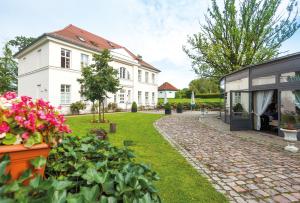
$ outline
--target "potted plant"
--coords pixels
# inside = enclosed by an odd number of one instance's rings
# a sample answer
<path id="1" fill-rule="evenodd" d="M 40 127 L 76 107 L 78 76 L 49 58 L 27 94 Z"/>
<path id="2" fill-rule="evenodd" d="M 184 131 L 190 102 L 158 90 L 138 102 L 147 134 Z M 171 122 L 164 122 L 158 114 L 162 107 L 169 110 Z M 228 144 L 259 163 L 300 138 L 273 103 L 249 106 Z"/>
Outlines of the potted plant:
<path id="1" fill-rule="evenodd" d="M 167 102 L 164 106 L 165 109 L 165 113 L 166 115 L 170 115 L 171 113 L 171 105 L 168 103 Z"/>
<path id="2" fill-rule="evenodd" d="M 183 107 L 181 103 L 178 103 L 176 107 L 176 112 L 178 113 L 182 113 L 183 111 Z"/>
<path id="3" fill-rule="evenodd" d="M 15 92 L 8 92 L 0 96 L 0 158 L 5 154 L 9 154 L 11 161 L 6 170 L 11 173 L 13 179 L 19 178 L 20 174 L 31 166 L 28 161 L 40 156 L 47 157 L 50 150 L 50 146 L 56 145 L 59 141 L 64 133 L 69 133 L 70 131 L 69 127 L 65 124 L 65 117 L 59 113 L 57 109 L 41 99 L 33 100 L 29 97 L 25 96 L 18 98 Z M 42 169 L 42 174 L 44 169 Z"/>
<path id="4" fill-rule="evenodd" d="M 131 112 L 137 112 L 137 106 L 136 102 L 133 102 L 131 108 Z"/>
<path id="5" fill-rule="evenodd" d="M 241 103 L 237 103 L 233 108 L 233 111 L 236 116 L 241 116 L 244 110 L 243 107 Z"/>
<path id="6" fill-rule="evenodd" d="M 284 134 L 284 139 L 287 140 L 288 144 L 285 148 L 285 150 L 293 152 L 297 152 L 299 149 L 295 146 L 293 142 L 297 141 L 297 135 L 299 131 L 295 127 L 296 122 L 295 115 L 291 112 L 285 112 L 282 116 L 283 125 L 281 129 L 280 129 Z"/>

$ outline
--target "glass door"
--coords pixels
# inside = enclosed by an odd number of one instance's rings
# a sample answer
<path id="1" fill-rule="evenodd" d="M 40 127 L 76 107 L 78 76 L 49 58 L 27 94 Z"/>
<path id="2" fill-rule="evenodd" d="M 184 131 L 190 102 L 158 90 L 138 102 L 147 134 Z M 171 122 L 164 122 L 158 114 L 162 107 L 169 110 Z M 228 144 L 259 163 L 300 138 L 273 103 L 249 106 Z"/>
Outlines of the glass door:
<path id="1" fill-rule="evenodd" d="M 230 91 L 230 130 L 232 131 L 245 130 L 251 130 L 252 128 L 252 121 L 251 108 L 252 110 L 251 103 L 252 99 L 251 98 L 251 92 L 247 91 Z"/>

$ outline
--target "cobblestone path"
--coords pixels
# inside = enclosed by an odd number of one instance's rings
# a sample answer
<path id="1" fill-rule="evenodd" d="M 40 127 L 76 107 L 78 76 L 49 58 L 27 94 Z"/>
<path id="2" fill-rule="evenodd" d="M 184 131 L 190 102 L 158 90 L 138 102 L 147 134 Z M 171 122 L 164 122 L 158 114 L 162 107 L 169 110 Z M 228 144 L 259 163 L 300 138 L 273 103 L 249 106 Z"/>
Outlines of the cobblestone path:
<path id="1" fill-rule="evenodd" d="M 155 126 L 200 172 L 207 176 L 217 190 L 225 194 L 233 202 L 278 202 L 282 203 L 289 202 L 300 202 L 300 161 L 299 157 L 286 152 L 283 150 L 270 145 L 270 142 L 254 142 L 237 136 L 225 130 L 219 129 L 211 126 L 199 121 L 199 115 L 194 115 L 185 114 L 164 117 L 156 122 Z"/>

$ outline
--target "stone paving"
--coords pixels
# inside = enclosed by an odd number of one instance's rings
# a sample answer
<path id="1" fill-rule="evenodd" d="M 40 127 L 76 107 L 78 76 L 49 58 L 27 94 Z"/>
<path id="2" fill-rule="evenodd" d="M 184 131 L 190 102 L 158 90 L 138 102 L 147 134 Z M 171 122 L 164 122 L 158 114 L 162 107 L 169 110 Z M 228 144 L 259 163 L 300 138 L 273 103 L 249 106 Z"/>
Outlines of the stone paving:
<path id="1" fill-rule="evenodd" d="M 282 138 L 278 138 L 274 136 L 262 138 L 255 141 L 238 136 L 234 133 L 229 131 L 222 125 L 214 125 L 221 121 L 212 119 L 208 122 L 201 119 L 199 122 L 199 115 L 191 114 L 184 114 L 164 117 L 156 122 L 155 126 L 169 142 L 179 150 L 195 168 L 207 177 L 218 191 L 225 194 L 231 202 L 246 202 L 250 203 L 255 202 L 278 202 L 282 203 L 289 202 L 300 202 L 300 157 L 284 151 L 281 146 Z M 276 144 L 271 145 L 273 137 Z"/>

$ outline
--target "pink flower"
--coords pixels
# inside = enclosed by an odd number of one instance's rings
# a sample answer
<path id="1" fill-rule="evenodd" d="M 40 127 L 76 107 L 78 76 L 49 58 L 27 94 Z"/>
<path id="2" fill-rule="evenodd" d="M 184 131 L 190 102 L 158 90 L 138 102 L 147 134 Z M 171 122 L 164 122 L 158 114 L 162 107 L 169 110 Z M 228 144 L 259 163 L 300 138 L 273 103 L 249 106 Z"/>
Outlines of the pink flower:
<path id="1" fill-rule="evenodd" d="M 21 96 L 21 98 L 22 102 L 26 103 L 32 99 L 31 97 L 25 96 Z"/>
<path id="2" fill-rule="evenodd" d="M 15 120 L 19 123 L 21 123 L 25 120 L 24 117 L 20 116 L 15 116 Z"/>
<path id="3" fill-rule="evenodd" d="M 30 134 L 28 132 L 24 132 L 21 137 L 26 140 L 30 137 Z"/>
<path id="4" fill-rule="evenodd" d="M 42 124 L 38 126 L 37 129 L 39 130 L 43 130 L 45 127 L 46 126 Z"/>
<path id="5" fill-rule="evenodd" d="M 45 120 L 46 118 L 46 116 L 44 112 L 40 110 L 40 111 L 37 112 L 38 115 L 40 119 L 41 119 Z"/>
<path id="6" fill-rule="evenodd" d="M 3 94 L 3 97 L 7 99 L 8 100 L 15 99 L 17 96 L 18 95 L 14 92 L 7 92 Z"/>
<path id="7" fill-rule="evenodd" d="M 3 121 L 0 126 L 0 133 L 4 133 L 9 132 L 10 128 L 8 124 L 7 123 Z"/>

